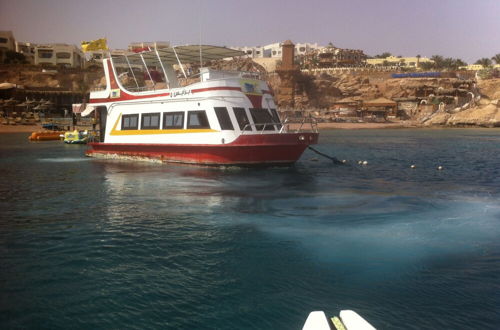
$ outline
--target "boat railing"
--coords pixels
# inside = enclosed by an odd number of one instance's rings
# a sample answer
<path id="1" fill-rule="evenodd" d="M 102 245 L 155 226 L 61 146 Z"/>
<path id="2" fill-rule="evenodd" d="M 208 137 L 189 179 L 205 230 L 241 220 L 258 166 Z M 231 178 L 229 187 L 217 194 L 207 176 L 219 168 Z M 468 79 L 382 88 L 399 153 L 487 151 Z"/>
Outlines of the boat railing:
<path id="1" fill-rule="evenodd" d="M 247 124 L 244 127 L 241 132 L 241 136 L 247 133 L 258 131 L 260 134 L 264 134 L 266 132 L 275 132 L 277 129 L 280 135 L 281 134 L 293 132 L 295 133 L 304 132 L 311 132 L 318 133 L 318 126 L 316 118 L 312 117 L 306 117 L 304 118 L 287 118 L 282 122 L 274 122 Z"/>
<path id="2" fill-rule="evenodd" d="M 318 133 L 318 123 L 316 118 L 312 116 L 307 117 L 288 117 L 281 123 L 283 124 L 282 131 L 289 132 L 296 132 L 294 133 L 303 132 L 311 132 Z"/>
<path id="3" fill-rule="evenodd" d="M 281 131 L 283 125 L 281 123 L 277 122 L 269 122 L 267 123 L 261 123 L 251 124 L 249 123 L 245 125 L 241 132 L 241 135 L 252 132 L 252 133 L 256 131 L 262 133 L 260 134 L 264 134 L 266 131 L 270 131 L 274 132 L 277 130 Z"/>

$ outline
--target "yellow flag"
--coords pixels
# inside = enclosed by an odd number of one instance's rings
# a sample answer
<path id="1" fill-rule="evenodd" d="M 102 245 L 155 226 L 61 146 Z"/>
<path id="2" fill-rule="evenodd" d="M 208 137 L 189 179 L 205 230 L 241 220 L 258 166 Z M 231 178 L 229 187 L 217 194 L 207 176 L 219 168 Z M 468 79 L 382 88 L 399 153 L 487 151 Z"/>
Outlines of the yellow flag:
<path id="1" fill-rule="evenodd" d="M 81 47 L 84 52 L 102 50 L 108 50 L 106 38 L 102 38 L 100 39 L 94 40 L 89 42 L 85 41 L 82 41 L 81 46 Z"/>

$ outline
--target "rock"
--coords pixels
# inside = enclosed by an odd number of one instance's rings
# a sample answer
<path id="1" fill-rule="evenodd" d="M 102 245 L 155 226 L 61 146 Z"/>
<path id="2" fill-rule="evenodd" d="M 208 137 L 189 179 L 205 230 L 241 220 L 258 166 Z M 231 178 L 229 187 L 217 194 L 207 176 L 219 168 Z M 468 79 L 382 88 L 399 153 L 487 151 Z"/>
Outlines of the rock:
<path id="1" fill-rule="evenodd" d="M 454 114 L 448 119 L 448 124 L 455 125 L 481 125 L 486 126 L 491 125 L 492 121 L 497 116 L 498 110 L 496 105 L 490 104 L 486 106 L 479 108 L 473 108 L 465 110 L 459 113 Z"/>

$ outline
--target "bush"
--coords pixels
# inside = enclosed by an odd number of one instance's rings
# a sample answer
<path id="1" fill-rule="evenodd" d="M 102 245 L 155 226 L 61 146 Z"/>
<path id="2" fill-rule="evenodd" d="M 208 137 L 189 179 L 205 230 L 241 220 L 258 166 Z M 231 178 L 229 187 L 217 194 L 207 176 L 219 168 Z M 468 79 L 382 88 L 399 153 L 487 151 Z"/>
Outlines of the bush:
<path id="1" fill-rule="evenodd" d="M 8 51 L 7 51 L 5 55 L 4 62 L 6 64 L 24 64 L 28 63 L 25 58 L 24 54 L 18 53 L 14 51 L 10 50 Z"/>

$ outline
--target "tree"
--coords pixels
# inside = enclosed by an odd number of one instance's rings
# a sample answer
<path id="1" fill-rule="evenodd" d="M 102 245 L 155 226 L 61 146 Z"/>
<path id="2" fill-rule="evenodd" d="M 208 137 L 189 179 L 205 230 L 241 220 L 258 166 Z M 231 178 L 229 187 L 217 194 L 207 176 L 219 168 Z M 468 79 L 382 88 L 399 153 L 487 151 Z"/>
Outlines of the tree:
<path id="1" fill-rule="evenodd" d="M 463 60 L 459 59 L 455 59 L 455 63 L 457 67 L 457 68 L 465 66 L 467 66 L 467 62 L 466 64 Z"/>
<path id="2" fill-rule="evenodd" d="M 497 63 L 495 64 L 500 64 L 500 53 L 495 55 L 491 58 L 491 59 Z"/>
<path id="3" fill-rule="evenodd" d="M 434 60 L 434 68 L 438 69 L 442 69 L 444 66 L 444 58 L 440 55 L 434 55 L 430 58 L 433 62 Z"/>
<path id="4" fill-rule="evenodd" d="M 374 56 L 376 57 L 374 58 L 378 58 L 383 59 L 391 56 L 393 55 L 389 52 L 383 52 L 382 54 Z"/>
<path id="5" fill-rule="evenodd" d="M 431 62 L 421 62 L 419 65 L 419 67 L 423 70 L 431 70 L 436 68 L 435 63 Z"/>
<path id="6" fill-rule="evenodd" d="M 474 63 L 477 64 L 481 65 L 485 68 L 490 67 L 492 63 L 492 61 L 488 58 L 482 58 L 478 60 Z"/>
<path id="7" fill-rule="evenodd" d="M 14 52 L 16 51 L 8 50 L 5 54 L 5 56 L 4 63 L 7 64 L 26 63 L 26 59 L 24 55 L 25 54 Z"/>

